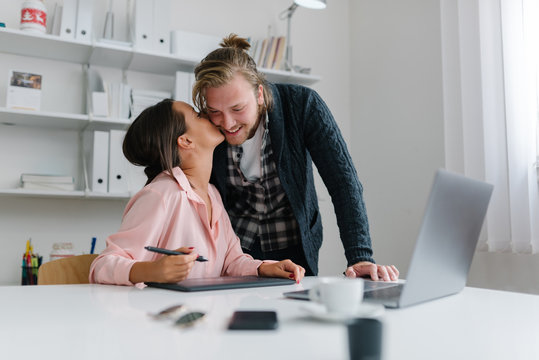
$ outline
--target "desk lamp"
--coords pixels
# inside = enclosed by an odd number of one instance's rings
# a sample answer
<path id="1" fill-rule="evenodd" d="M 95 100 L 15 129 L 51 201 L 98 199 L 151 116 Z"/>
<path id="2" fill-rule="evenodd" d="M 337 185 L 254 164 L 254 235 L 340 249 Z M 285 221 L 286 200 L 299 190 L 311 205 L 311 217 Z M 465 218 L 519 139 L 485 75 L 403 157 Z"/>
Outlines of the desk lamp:
<path id="1" fill-rule="evenodd" d="M 287 45 L 285 57 L 285 69 L 290 71 L 294 71 L 293 66 L 292 56 L 291 33 L 291 19 L 298 6 L 314 9 L 322 9 L 326 8 L 326 0 L 294 0 L 291 6 L 287 8 L 287 9 L 280 13 L 279 18 L 282 20 L 287 19 Z"/>

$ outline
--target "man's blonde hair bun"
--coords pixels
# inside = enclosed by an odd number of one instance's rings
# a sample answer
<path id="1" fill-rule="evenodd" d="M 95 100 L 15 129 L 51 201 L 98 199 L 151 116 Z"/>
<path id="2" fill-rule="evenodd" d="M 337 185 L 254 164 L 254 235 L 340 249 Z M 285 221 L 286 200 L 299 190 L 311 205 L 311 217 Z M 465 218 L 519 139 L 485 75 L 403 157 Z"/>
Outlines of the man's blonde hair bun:
<path id="1" fill-rule="evenodd" d="M 219 43 L 220 46 L 225 48 L 227 47 L 234 48 L 247 51 L 251 46 L 247 40 L 247 39 L 240 37 L 236 34 L 231 33 L 227 38 L 226 36 L 220 44 Z"/>
<path id="2" fill-rule="evenodd" d="M 196 66 L 194 71 L 196 80 L 192 91 L 193 103 L 201 112 L 208 113 L 206 99 L 206 89 L 219 87 L 229 83 L 233 79 L 236 74 L 241 74 L 252 87 L 254 96 L 257 96 L 260 85 L 263 89 L 264 104 L 260 109 L 260 113 L 271 110 L 273 105 L 273 96 L 263 74 L 257 70 L 256 63 L 251 57 L 248 52 L 251 46 L 246 38 L 239 37 L 237 34 L 232 33 L 224 38 L 220 44 L 221 47 L 211 52 Z"/>

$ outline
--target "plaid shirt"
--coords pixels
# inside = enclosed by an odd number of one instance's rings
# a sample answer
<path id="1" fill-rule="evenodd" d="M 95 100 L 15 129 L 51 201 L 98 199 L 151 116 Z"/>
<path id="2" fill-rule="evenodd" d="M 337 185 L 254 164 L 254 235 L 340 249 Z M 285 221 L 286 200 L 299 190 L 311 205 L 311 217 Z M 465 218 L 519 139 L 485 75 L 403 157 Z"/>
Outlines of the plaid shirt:
<path id="1" fill-rule="evenodd" d="M 227 185 L 229 193 L 234 193 L 237 200 L 228 210 L 231 222 L 236 234 L 241 240 L 242 247 L 249 250 L 258 238 L 263 252 L 279 250 L 298 244 L 300 240 L 298 225 L 277 173 L 268 130 L 268 116 L 266 116 L 265 125 L 260 153 L 261 159 L 261 178 L 253 182 L 245 178 L 240 168 L 240 162 L 243 155 L 243 146 L 228 146 L 228 164 Z"/>

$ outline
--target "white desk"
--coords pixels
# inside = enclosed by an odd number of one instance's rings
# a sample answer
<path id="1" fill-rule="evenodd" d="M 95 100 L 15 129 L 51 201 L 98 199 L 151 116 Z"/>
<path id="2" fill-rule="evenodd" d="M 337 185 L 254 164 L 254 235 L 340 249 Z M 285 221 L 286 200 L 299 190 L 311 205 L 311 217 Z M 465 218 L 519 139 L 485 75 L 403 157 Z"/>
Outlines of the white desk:
<path id="1" fill-rule="evenodd" d="M 347 331 L 344 325 L 313 320 L 301 308 L 306 302 L 281 298 L 282 292 L 310 287 L 315 278 L 308 278 L 298 285 L 194 293 L 190 294 L 150 288 L 141 289 L 130 287 L 97 285 L 21 286 L 0 287 L 0 359 L 36 358 L 41 359 L 294 359 L 348 359 Z M 460 294 L 402 310 L 386 310 L 381 319 L 384 324 L 384 359 L 539 359 L 539 296 L 470 288 L 466 288 Z M 277 331 L 247 332 L 225 330 L 231 313 L 238 309 L 277 309 L 280 326 Z M 177 303 L 185 303 L 191 308 L 205 311 L 208 315 L 204 322 L 191 329 L 177 329 L 169 322 L 158 322 L 147 315 Z"/>

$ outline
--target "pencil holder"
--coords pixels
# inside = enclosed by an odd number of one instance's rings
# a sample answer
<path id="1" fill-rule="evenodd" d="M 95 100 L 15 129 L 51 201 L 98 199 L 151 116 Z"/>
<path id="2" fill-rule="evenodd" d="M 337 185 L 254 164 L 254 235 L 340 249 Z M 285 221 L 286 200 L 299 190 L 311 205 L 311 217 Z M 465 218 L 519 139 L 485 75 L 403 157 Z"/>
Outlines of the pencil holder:
<path id="1" fill-rule="evenodd" d="M 38 266 L 22 266 L 21 286 L 22 285 L 37 285 L 38 271 Z"/>

